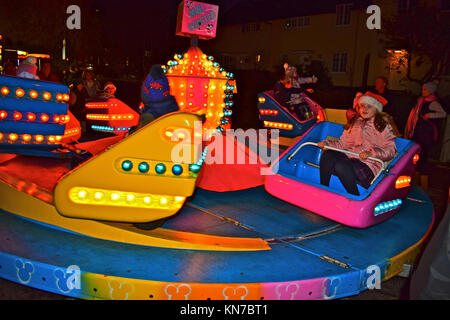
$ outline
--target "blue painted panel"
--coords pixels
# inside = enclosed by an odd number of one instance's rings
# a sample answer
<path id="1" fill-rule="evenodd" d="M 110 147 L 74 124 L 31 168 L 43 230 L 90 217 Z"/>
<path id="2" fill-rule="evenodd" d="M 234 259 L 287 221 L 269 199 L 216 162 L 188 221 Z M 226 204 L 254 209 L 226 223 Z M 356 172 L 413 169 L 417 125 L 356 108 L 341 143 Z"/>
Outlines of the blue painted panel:
<path id="1" fill-rule="evenodd" d="M 325 236 L 306 240 L 299 242 L 303 248 L 307 249 L 321 255 L 327 255 L 339 260 L 347 263 L 356 268 L 364 268 L 371 264 L 382 262 L 386 259 L 396 256 L 406 248 L 410 247 L 419 241 L 426 233 L 433 219 L 432 213 L 433 207 L 431 202 L 427 195 L 417 186 L 413 186 L 408 197 L 425 201 L 422 203 L 406 199 L 404 201 L 401 210 L 396 213 L 392 218 L 382 223 L 366 229 L 346 228 L 338 230 Z"/>
<path id="2" fill-rule="evenodd" d="M 337 223 L 282 201 L 268 194 L 263 187 L 258 187 L 239 191 L 221 193 L 197 189 L 194 198 L 190 201 L 194 204 L 212 211 L 219 214 L 236 220 L 264 235 L 268 238 L 279 237 L 298 236 L 324 230 L 337 225 Z"/>
<path id="3" fill-rule="evenodd" d="M 0 93 L 0 110 L 7 110 L 25 112 L 44 113 L 49 114 L 54 114 L 63 115 L 67 114 L 68 104 L 59 102 L 48 102 L 40 101 L 33 99 L 17 98 L 13 98 L 8 96 L 4 98 Z"/>
<path id="4" fill-rule="evenodd" d="M 35 135 L 39 134 L 40 135 L 64 135 L 65 125 L 57 124 L 35 123 L 20 122 L 10 121 L 0 121 L 0 132 L 5 133 L 30 134 Z"/>
<path id="5" fill-rule="evenodd" d="M 359 272 L 352 269 L 346 269 L 319 259 L 305 251 L 288 245 L 274 245 L 272 250 L 249 252 L 234 252 L 187 250 L 137 246 L 95 239 L 48 228 L 26 221 L 4 211 L 0 211 L 0 233 L 4 239 L 9 239 L 0 243 L 0 251 L 21 257 L 25 260 L 32 260 L 62 267 L 77 265 L 85 272 L 90 272 L 119 277 L 176 282 L 226 283 L 259 282 L 275 282 L 310 279 L 349 273 L 354 273 L 353 277 L 358 280 L 355 286 L 359 285 Z"/>
<path id="6" fill-rule="evenodd" d="M 162 227 L 173 230 L 189 232 L 220 236 L 237 237 L 264 237 L 264 235 L 260 234 L 256 231 L 252 231 L 238 226 L 230 222 L 225 221 L 218 216 L 214 215 L 216 213 L 211 214 L 192 207 L 188 203 L 185 204 L 180 212 L 166 221 Z"/>

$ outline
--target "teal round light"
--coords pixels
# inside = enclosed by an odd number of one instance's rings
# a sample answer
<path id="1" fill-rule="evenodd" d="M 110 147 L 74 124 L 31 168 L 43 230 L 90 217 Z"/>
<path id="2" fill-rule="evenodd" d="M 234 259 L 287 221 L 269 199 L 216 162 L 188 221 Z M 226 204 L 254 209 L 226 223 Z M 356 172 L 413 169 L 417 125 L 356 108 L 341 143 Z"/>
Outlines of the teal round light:
<path id="1" fill-rule="evenodd" d="M 174 175 L 178 175 L 177 176 L 182 174 L 183 170 L 182 166 L 180 165 L 174 165 L 172 168 L 172 172 Z"/>
<path id="2" fill-rule="evenodd" d="M 124 171 L 129 171 L 133 168 L 133 164 L 130 160 L 126 160 L 122 162 L 121 166 Z"/>
<path id="3" fill-rule="evenodd" d="M 193 164 L 189 165 L 190 172 L 191 171 L 195 173 L 198 173 L 201 167 L 200 165 L 196 164 Z"/>
<path id="4" fill-rule="evenodd" d="M 156 165 L 155 169 L 156 173 L 161 174 L 165 173 L 166 169 L 166 166 L 164 164 L 160 163 Z"/>
<path id="5" fill-rule="evenodd" d="M 149 164 L 146 162 L 141 162 L 138 167 L 139 171 L 142 173 L 147 173 L 149 170 Z"/>

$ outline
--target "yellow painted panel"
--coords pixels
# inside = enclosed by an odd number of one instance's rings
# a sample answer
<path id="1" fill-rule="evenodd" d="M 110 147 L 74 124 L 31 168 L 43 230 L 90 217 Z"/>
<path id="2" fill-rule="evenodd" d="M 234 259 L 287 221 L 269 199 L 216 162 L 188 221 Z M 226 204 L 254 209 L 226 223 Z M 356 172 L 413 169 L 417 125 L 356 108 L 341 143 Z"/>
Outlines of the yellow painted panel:
<path id="1" fill-rule="evenodd" d="M 147 222 L 157 220 L 173 215 L 180 209 L 182 202 L 172 205 L 164 200 L 169 200 L 192 195 L 195 187 L 196 175 L 189 175 L 189 165 L 197 162 L 200 155 L 201 139 L 182 139 L 178 141 L 171 141 L 167 139 L 166 133 L 167 129 L 180 128 L 194 133 L 195 121 L 199 126 L 200 120 L 198 116 L 187 113 L 172 113 L 156 120 L 117 143 L 112 148 L 92 158 L 63 177 L 56 186 L 54 193 L 54 203 L 59 213 L 68 217 L 123 222 Z M 122 195 L 134 205 L 118 206 L 115 195 Z M 144 200 L 153 195 L 161 200 L 161 205 L 156 206 L 147 204 Z M 142 205 L 135 205 L 138 200 L 142 200 Z M 79 198 L 79 194 L 88 196 Z M 175 168 L 182 172 L 177 174 Z M 90 196 L 91 191 L 96 193 Z M 141 171 L 137 168 L 146 169 Z M 72 192 L 77 189 L 77 193 Z"/>
<path id="2" fill-rule="evenodd" d="M 1 209 L 25 218 L 48 224 L 98 239 L 148 246 L 183 249 L 221 251 L 244 251 L 267 250 L 271 249 L 267 242 L 259 238 L 240 238 L 215 236 L 170 230 L 162 228 L 147 231 L 135 228 L 128 224 L 108 223 L 93 220 L 69 218 L 61 215 L 57 212 L 54 206 L 18 190 L 0 180 L 0 203 Z"/>

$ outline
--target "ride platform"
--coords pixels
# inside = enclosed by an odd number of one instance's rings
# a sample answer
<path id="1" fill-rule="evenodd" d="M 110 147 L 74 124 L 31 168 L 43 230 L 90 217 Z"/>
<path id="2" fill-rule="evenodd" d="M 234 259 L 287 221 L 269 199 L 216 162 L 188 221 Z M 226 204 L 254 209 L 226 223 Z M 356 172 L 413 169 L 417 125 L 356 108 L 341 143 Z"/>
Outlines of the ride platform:
<path id="1" fill-rule="evenodd" d="M 153 230 L 141 230 L 131 225 L 61 217 L 78 223 L 78 231 L 65 229 L 27 218 L 0 209 L 0 277 L 31 287 L 67 296 L 86 299 L 221 300 L 334 299 L 358 294 L 375 284 L 376 279 L 385 281 L 402 271 L 403 263 L 413 263 L 432 226 L 434 218 L 432 203 L 425 193 L 414 185 L 399 212 L 387 221 L 366 229 L 358 229 L 347 227 L 282 201 L 270 195 L 261 187 L 238 191 L 221 193 L 197 189 L 179 213 L 164 222 L 161 227 Z M 17 205 L 18 210 L 42 210 L 38 208 Z M 81 234 L 84 227 L 98 232 Z M 102 238 L 99 233 L 103 232 L 112 236 Z M 52 206 L 42 201 L 43 206 Z"/>

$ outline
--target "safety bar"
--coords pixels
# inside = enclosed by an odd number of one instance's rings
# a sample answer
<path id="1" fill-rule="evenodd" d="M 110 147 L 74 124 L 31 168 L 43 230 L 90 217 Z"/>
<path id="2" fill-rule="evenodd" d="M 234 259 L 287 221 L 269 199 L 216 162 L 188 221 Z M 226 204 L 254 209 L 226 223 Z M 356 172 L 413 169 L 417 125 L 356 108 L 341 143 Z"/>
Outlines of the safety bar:
<path id="1" fill-rule="evenodd" d="M 372 157 L 368 157 L 367 159 L 381 163 L 381 168 L 370 184 L 377 180 L 377 179 L 386 168 L 386 166 L 385 162 L 380 159 Z M 317 143 L 311 142 L 306 142 L 302 144 L 301 144 L 293 153 L 286 158 L 289 162 L 302 147 L 309 145 L 316 146 L 317 148 Z M 346 150 L 336 148 L 328 146 L 324 146 L 324 149 L 327 149 L 336 151 L 356 156 L 360 157 L 359 156 L 359 154 Z"/>

